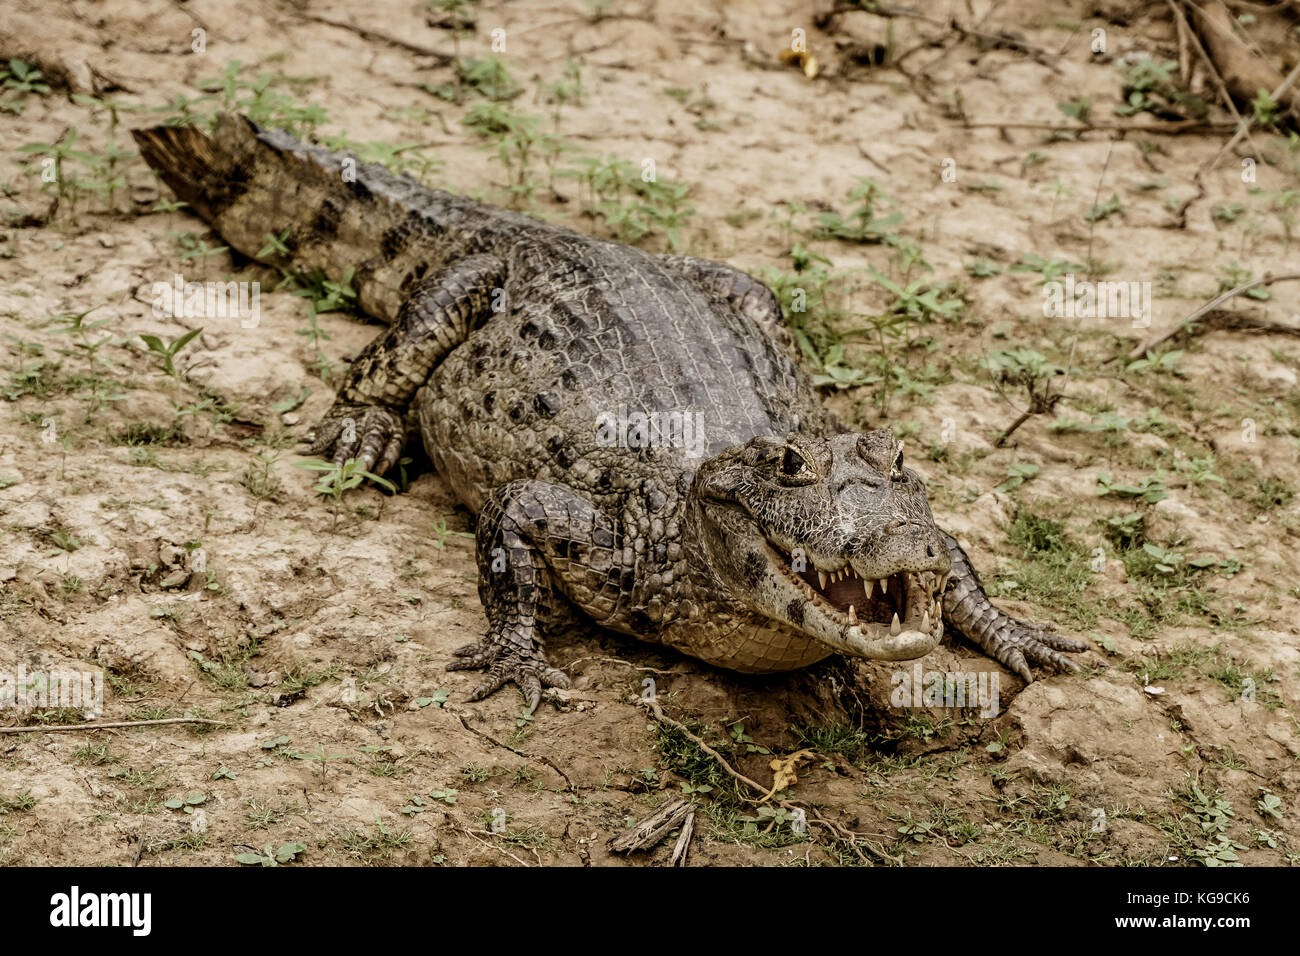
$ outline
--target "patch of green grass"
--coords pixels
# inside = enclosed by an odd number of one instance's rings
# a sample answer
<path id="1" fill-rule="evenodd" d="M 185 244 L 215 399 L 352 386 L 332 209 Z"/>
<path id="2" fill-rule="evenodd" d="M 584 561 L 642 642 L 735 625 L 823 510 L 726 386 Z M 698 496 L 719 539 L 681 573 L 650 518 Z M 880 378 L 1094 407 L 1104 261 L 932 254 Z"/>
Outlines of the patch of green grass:
<path id="1" fill-rule="evenodd" d="M 682 231 L 697 212 L 689 199 L 693 187 L 661 175 L 651 166 L 640 166 L 616 157 L 580 157 L 571 166 L 557 170 L 555 175 L 576 180 L 580 186 L 579 194 L 584 214 L 601 219 L 619 242 L 636 244 L 658 235 L 665 237 L 671 249 L 676 250 L 682 246 Z"/>
<path id="2" fill-rule="evenodd" d="M 10 796 L 0 794 L 0 815 L 5 815 L 16 812 L 22 812 L 32 809 L 39 800 L 28 790 L 24 790 Z"/>
<path id="3" fill-rule="evenodd" d="M 0 114 L 6 113 L 19 114 L 25 109 L 29 95 L 33 94 L 42 95 L 50 93 L 50 88 L 42 74 L 34 65 L 17 58 L 11 58 L 4 64 L 0 64 Z"/>
<path id="4" fill-rule="evenodd" d="M 59 374 L 62 366 L 62 362 L 39 360 L 29 364 L 21 365 L 18 369 L 10 372 L 9 380 L 2 394 L 6 400 L 13 402 L 27 396 L 45 399 L 67 390 L 70 386 L 69 380 Z"/>
<path id="5" fill-rule="evenodd" d="M 33 711 L 24 721 L 24 725 L 78 724 L 84 722 L 85 718 L 83 711 L 73 707 L 61 707 Z"/>
<path id="6" fill-rule="evenodd" d="M 189 656 L 209 680 L 220 690 L 235 691 L 246 689 L 249 682 L 248 663 L 261 652 L 260 641 L 256 636 L 250 634 L 245 638 L 241 638 L 228 646 L 218 648 L 208 656 L 191 649 Z"/>
<path id="7" fill-rule="evenodd" d="M 683 778 L 694 787 L 711 786 L 715 793 L 734 793 L 733 781 L 709 755 L 677 728 L 660 723 L 657 728 L 656 748 L 663 763 L 670 770 Z M 702 727 L 690 727 L 691 732 L 705 739 Z"/>
<path id="8" fill-rule="evenodd" d="M 1027 599 L 1051 609 L 1059 621 L 1081 628 L 1090 628 L 1096 624 L 1099 603 L 1091 591 L 1095 579 L 1089 567 L 1089 555 L 1070 540 L 1062 523 L 1034 514 L 1023 507 L 1016 514 L 1007 531 L 1010 543 L 1020 551 L 1020 557 L 1013 561 L 1011 573 L 995 584 L 990 592 Z"/>
<path id="9" fill-rule="evenodd" d="M 411 827 L 394 830 L 377 818 L 373 826 L 368 831 L 345 826 L 335 834 L 334 839 L 344 853 L 364 863 L 382 863 L 390 861 L 401 851 L 408 849 L 415 843 L 415 836 Z"/>
<path id="10" fill-rule="evenodd" d="M 477 783 L 485 782 L 491 778 L 493 774 L 493 769 L 472 765 L 468 765 L 460 770 L 460 774 L 464 779 L 470 782 Z"/>
<path id="11" fill-rule="evenodd" d="M 73 752 L 73 758 L 80 763 L 97 766 L 117 762 L 120 758 L 110 752 L 106 743 L 93 744 L 88 742 Z"/>
<path id="12" fill-rule="evenodd" d="M 838 753 L 854 761 L 863 754 L 871 743 L 871 736 L 865 732 L 844 724 L 835 724 L 820 726 L 796 726 L 791 728 L 802 746 L 811 748 L 823 754 Z"/>
<path id="13" fill-rule="evenodd" d="M 292 814 L 303 814 L 303 808 L 296 801 L 277 806 L 262 803 L 250 797 L 245 803 L 246 810 L 245 819 L 246 826 L 250 829 L 255 830 L 266 829 L 281 822 Z"/>
<path id="14" fill-rule="evenodd" d="M 319 685 L 335 678 L 341 669 L 341 663 L 333 661 L 323 668 L 316 670 L 307 669 L 301 664 L 295 664 L 285 672 L 280 682 L 280 686 L 283 693 L 293 695 Z"/>
<path id="15" fill-rule="evenodd" d="M 149 844 L 148 848 L 151 853 L 156 853 L 168 851 L 175 851 L 185 854 L 197 852 L 205 848 L 207 843 L 207 833 L 190 832 L 179 836 Z"/>
<path id="16" fill-rule="evenodd" d="M 1124 659 L 1120 665 L 1123 669 L 1128 670 L 1147 684 L 1186 677 L 1189 671 L 1196 673 L 1207 673 L 1211 664 L 1219 659 L 1221 648 L 1204 648 L 1184 640 L 1161 655 L 1152 654 Z"/>
<path id="17" fill-rule="evenodd" d="M 1240 866 L 1237 851 L 1246 849 L 1227 835 L 1235 822 L 1235 814 L 1231 804 L 1218 789 L 1203 788 L 1199 781 L 1189 775 L 1175 795 L 1188 811 L 1177 816 L 1169 815 L 1155 823 L 1169 837 L 1171 844 L 1183 858 L 1198 860 L 1207 867 Z"/>
<path id="18" fill-rule="evenodd" d="M 1279 679 L 1271 668 L 1262 670 L 1253 668 L 1248 660 L 1238 664 L 1229 659 L 1220 661 L 1215 667 L 1208 670 L 1208 676 L 1220 683 L 1226 689 L 1229 700 L 1252 699 L 1268 709 L 1273 710 L 1281 706 L 1282 702 L 1280 696 L 1273 686 Z"/>
<path id="19" fill-rule="evenodd" d="M 287 76 L 281 72 L 250 75 L 243 63 L 237 60 L 227 62 L 221 74 L 200 80 L 195 85 L 207 95 L 193 99 L 179 97 L 163 109 L 171 114 L 166 121 L 169 125 L 184 125 L 197 122 L 211 126 L 218 112 L 244 113 L 260 125 L 284 129 L 301 139 L 308 139 L 316 128 L 329 121 L 324 107 L 314 103 L 300 104 L 292 94 L 284 91 L 284 87 L 307 86 L 312 80 Z M 194 114 L 190 108 L 201 103 L 214 103 L 215 107 L 207 114 Z"/>
<path id="20" fill-rule="evenodd" d="M 118 778 L 128 785 L 144 790 L 152 792 L 159 790 L 165 785 L 165 777 L 159 769 L 144 771 L 128 767 L 110 771 L 110 776 Z"/>
<path id="21" fill-rule="evenodd" d="M 153 445 L 175 446 L 185 444 L 187 440 L 183 432 L 176 423 L 166 426 L 145 422 L 130 422 L 113 433 L 111 440 L 116 444 L 128 446 Z"/>

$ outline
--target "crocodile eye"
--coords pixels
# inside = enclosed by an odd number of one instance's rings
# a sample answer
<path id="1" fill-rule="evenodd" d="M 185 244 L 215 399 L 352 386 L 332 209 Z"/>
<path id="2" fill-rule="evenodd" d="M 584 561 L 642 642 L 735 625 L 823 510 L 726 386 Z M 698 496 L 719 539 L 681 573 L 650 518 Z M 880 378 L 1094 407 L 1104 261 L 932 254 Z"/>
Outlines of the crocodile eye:
<path id="1" fill-rule="evenodd" d="M 790 447 L 786 447 L 781 465 L 782 474 L 788 477 L 796 477 L 807 468 L 806 460 L 794 449 Z"/>
<path id="2" fill-rule="evenodd" d="M 890 476 L 890 480 L 901 480 L 905 477 L 903 471 L 903 458 L 902 443 L 899 442 L 893 461 L 891 465 Z"/>

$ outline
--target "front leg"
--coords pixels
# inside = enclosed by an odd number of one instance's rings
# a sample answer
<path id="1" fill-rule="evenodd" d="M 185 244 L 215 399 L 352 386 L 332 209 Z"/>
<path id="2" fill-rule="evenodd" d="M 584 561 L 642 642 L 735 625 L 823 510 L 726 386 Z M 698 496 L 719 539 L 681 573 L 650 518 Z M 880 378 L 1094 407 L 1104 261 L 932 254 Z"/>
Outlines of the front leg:
<path id="1" fill-rule="evenodd" d="M 954 565 L 943 598 L 943 616 L 945 625 L 950 626 L 976 644 L 989 655 L 1016 673 L 1028 684 L 1034 679 L 1028 663 L 1050 665 L 1062 670 L 1079 671 L 1079 665 L 1058 651 L 1076 652 L 1088 649 L 1088 644 L 1052 633 L 1052 625 L 1027 624 L 992 605 L 984 591 L 967 555 L 953 536 L 943 533 Z"/>
<path id="2" fill-rule="evenodd" d="M 539 705 L 542 687 L 568 687 L 568 677 L 547 662 L 541 630 L 567 619 L 565 603 L 569 599 L 597 618 L 614 609 L 622 579 L 615 522 L 570 487 L 537 480 L 518 480 L 498 488 L 483 505 L 476 532 L 480 596 L 490 628 L 484 639 L 454 652 L 461 660 L 449 664 L 447 670 L 488 669 L 487 677 L 470 693 L 471 701 L 484 698 L 512 680 L 524 694 L 529 714 Z"/>
<path id="3" fill-rule="evenodd" d="M 435 276 L 418 284 L 400 308 L 395 325 L 367 345 L 354 361 L 331 409 L 319 424 L 306 454 L 327 454 L 337 466 L 352 458 L 360 459 L 363 468 L 381 476 L 398 461 L 405 435 L 404 418 L 407 406 L 433 370 L 490 312 L 493 291 L 503 285 L 505 268 L 501 260 L 489 255 L 476 255 L 457 260 Z"/>

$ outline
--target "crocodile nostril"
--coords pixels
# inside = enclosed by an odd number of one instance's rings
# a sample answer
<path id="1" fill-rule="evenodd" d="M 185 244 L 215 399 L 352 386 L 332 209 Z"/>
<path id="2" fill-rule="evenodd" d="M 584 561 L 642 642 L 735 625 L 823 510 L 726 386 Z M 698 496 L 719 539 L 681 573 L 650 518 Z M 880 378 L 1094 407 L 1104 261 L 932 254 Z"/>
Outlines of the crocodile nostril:
<path id="1" fill-rule="evenodd" d="M 936 556 L 937 552 L 933 544 L 927 544 L 927 557 L 932 557 Z"/>

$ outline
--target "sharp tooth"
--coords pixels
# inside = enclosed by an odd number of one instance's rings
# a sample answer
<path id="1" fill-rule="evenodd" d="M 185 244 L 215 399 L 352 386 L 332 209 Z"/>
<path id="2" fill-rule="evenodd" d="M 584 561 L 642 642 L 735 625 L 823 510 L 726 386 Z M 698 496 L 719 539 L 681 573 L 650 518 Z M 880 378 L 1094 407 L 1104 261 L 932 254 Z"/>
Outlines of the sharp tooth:
<path id="1" fill-rule="evenodd" d="M 922 630 L 926 632 L 930 632 L 930 615 L 928 611 L 923 612 L 922 626 Z"/>
<path id="2" fill-rule="evenodd" d="M 880 578 L 880 583 L 882 594 L 887 594 L 888 590 L 888 578 Z"/>
<path id="3" fill-rule="evenodd" d="M 851 565 L 848 565 L 845 570 L 846 575 L 851 578 L 856 577 L 856 573 Z"/>
<path id="4" fill-rule="evenodd" d="M 864 583 L 864 588 L 867 600 L 871 600 L 876 582 L 871 579 L 867 579 Z"/>
<path id="5" fill-rule="evenodd" d="M 894 613 L 890 627 L 890 632 L 891 636 L 895 636 L 899 634 L 901 630 L 901 625 L 897 613 Z"/>
<path id="6" fill-rule="evenodd" d="M 820 587 L 823 591 L 827 586 L 827 576 L 824 571 L 818 570 L 817 573 Z"/>
<path id="7" fill-rule="evenodd" d="M 848 619 L 851 625 L 856 625 L 858 622 L 855 606 L 850 604 L 848 611 Z"/>

